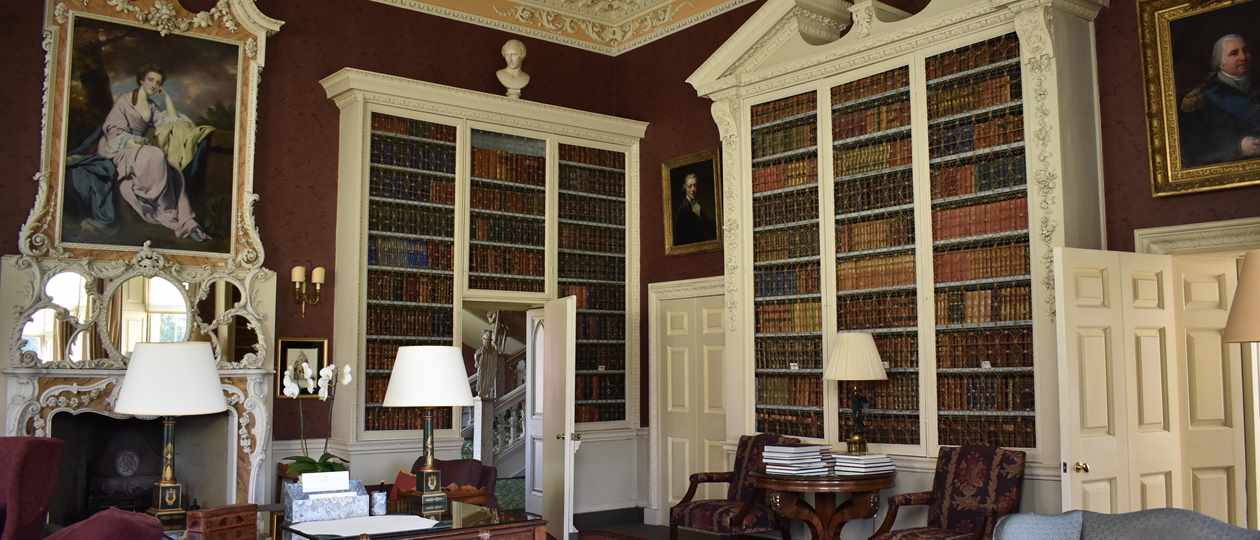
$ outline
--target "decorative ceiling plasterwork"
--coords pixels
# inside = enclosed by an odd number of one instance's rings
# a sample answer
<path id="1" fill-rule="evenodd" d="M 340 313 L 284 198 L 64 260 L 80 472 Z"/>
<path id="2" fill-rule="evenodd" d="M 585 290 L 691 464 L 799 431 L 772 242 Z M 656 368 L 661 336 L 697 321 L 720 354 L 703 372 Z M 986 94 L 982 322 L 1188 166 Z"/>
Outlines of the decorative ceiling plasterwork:
<path id="1" fill-rule="evenodd" d="M 385 4 L 502 30 L 600 53 L 615 56 L 745 4 L 754 0 L 491 0 L 475 2 L 464 0 L 372 0 Z"/>

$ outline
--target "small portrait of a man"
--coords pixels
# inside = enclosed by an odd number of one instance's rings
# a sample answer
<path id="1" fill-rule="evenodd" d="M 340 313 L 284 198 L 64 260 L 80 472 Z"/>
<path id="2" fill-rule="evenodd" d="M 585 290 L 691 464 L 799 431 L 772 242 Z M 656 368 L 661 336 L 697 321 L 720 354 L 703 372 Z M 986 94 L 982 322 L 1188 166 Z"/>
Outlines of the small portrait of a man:
<path id="1" fill-rule="evenodd" d="M 719 250 L 720 224 L 720 178 L 715 150 L 674 158 L 662 165 L 663 186 L 666 223 L 666 254 L 675 254 Z"/>
<path id="2" fill-rule="evenodd" d="M 1180 129 L 1183 167 L 1193 167 L 1249 159 L 1260 156 L 1260 94 L 1251 79 L 1252 52 L 1247 38 L 1240 34 L 1228 33 L 1217 38 L 1211 48 L 1211 55 L 1205 80 L 1191 88 L 1180 100 Z"/>

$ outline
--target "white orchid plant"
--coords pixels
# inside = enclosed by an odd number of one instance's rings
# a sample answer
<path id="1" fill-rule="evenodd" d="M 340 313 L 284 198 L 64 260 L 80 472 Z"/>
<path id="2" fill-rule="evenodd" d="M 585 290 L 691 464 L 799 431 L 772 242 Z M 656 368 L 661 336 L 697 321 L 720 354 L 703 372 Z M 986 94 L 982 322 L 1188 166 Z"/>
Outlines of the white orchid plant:
<path id="1" fill-rule="evenodd" d="M 303 388 L 309 392 L 316 393 L 321 401 L 333 400 L 337 384 L 348 385 L 353 379 L 351 366 L 347 364 L 339 371 L 334 363 L 320 369 L 316 380 L 316 374 L 309 362 L 304 361 L 293 370 L 289 370 L 284 373 L 282 381 L 282 394 L 289 398 L 298 398 Z M 323 453 L 318 460 L 312 459 L 309 455 L 304 434 L 304 424 L 300 399 L 298 403 L 300 437 L 303 455 L 283 458 L 292 462 L 288 464 L 288 474 L 295 475 L 312 472 L 325 472 L 347 470 L 349 461 L 328 452 L 328 437 L 325 438 Z M 295 373 L 300 379 L 294 379 Z"/>

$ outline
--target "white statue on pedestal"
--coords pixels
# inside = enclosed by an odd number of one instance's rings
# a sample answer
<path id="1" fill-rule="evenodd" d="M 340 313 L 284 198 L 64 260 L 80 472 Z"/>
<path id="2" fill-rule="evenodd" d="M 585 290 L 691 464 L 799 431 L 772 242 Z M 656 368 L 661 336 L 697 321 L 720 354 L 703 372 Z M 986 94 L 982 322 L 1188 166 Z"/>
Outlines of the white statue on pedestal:
<path id="1" fill-rule="evenodd" d="M 506 62 L 506 67 L 496 72 L 497 78 L 506 89 L 506 96 L 513 98 L 519 98 L 522 90 L 530 82 L 530 76 L 520 69 L 527 52 L 525 46 L 521 41 L 513 39 L 506 41 L 500 50 Z"/>

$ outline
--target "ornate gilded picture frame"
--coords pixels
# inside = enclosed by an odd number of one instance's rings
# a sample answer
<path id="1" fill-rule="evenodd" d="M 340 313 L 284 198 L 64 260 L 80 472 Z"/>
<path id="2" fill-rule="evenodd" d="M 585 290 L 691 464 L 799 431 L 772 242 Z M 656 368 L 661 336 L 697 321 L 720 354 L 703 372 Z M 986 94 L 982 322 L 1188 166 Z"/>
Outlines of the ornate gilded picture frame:
<path id="1" fill-rule="evenodd" d="M 721 179 L 720 160 L 717 150 L 707 150 L 677 157 L 663 162 L 661 167 L 666 255 L 673 255 L 722 250 L 722 227 L 719 218 L 722 214 L 721 201 Z"/>
<path id="2" fill-rule="evenodd" d="M 267 36 L 279 30 L 281 23 L 262 14 L 251 0 L 220 0 L 209 10 L 194 14 L 173 0 L 73 1 L 48 0 L 44 42 L 46 57 L 43 145 L 36 202 L 20 233 L 19 246 L 24 254 L 128 260 L 147 242 L 179 263 L 252 266 L 262 260 L 262 249 L 250 210 L 254 200 L 252 176 L 258 84 Z"/>
<path id="3" fill-rule="evenodd" d="M 1139 30 L 1145 81 L 1146 106 L 1153 195 L 1158 197 L 1260 184 L 1260 94 L 1252 81 L 1250 43 L 1260 43 L 1260 31 L 1254 23 L 1260 19 L 1260 3 L 1249 0 L 1220 1 L 1138 0 Z"/>

